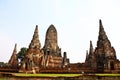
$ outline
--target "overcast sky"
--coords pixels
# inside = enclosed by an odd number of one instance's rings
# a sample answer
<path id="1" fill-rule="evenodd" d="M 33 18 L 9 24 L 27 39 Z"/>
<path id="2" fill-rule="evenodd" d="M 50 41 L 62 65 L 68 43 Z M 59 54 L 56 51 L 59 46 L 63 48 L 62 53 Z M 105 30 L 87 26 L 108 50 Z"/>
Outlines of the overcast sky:
<path id="1" fill-rule="evenodd" d="M 92 40 L 94 48 L 96 47 L 96 43 L 98 38 L 99 24 L 99 19 L 101 19 L 105 30 L 108 37 L 111 42 L 112 46 L 115 48 L 118 60 L 119 58 L 120 60 L 120 0 L 0 0 L 0 61 L 2 61 L 7 62 L 12 54 L 14 47 L 15 43 L 17 43 L 17 50 L 19 51 L 21 47 L 28 47 L 28 46 L 31 41 L 34 31 L 36 25 L 38 25 L 39 31 L 39 36 L 42 47 L 44 46 L 45 36 L 47 28 L 52 24 L 56 27 L 58 34 L 58 44 L 59 46 L 62 50 L 62 52 L 66 51 L 67 53 L 68 58 L 70 58 L 70 62 L 84 62 L 86 54 L 86 50 L 88 50 L 89 46 L 90 40 Z"/>

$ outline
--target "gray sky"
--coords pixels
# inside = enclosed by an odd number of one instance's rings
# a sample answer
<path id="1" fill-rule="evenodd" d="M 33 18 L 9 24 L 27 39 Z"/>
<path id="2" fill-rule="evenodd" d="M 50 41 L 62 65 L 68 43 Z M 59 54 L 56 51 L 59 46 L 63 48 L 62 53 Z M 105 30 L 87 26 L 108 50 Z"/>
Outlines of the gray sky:
<path id="1" fill-rule="evenodd" d="M 63 48 L 62 49 L 62 52 L 66 51 L 67 52 L 67 56 L 70 58 L 70 62 L 82 62 L 85 60 L 86 52 L 89 48 L 89 43 L 92 39 L 94 48 L 96 47 L 96 43 L 98 38 L 99 20 L 100 19 L 102 19 L 103 25 L 105 30 L 108 37 L 111 42 L 112 46 L 114 46 L 115 50 L 116 50 L 117 58 L 120 59 L 120 35 L 119 37 L 120 31 L 119 29 L 120 25 L 120 0 L 0 0 L 0 38 L 1 36 L 0 43 L 0 61 L 2 61 L 7 62 L 12 54 L 15 43 L 19 44 L 18 45 L 18 51 L 19 51 L 21 47 L 28 47 L 33 35 L 35 27 L 35 25 L 39 25 L 39 36 L 42 46 L 44 45 L 45 35 L 47 28 L 52 24 L 55 26 L 58 32 L 58 41 L 59 47 Z"/>

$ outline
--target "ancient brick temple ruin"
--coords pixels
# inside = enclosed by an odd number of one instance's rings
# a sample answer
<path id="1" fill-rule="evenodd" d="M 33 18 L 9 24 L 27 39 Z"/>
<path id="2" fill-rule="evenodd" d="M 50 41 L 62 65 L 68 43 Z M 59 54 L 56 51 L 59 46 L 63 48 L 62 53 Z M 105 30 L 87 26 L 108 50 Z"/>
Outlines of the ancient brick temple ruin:
<path id="1" fill-rule="evenodd" d="M 55 25 L 50 25 L 50 26 L 47 31 L 46 33 L 45 44 L 43 48 L 45 59 L 45 67 L 61 67 L 62 65 L 63 57 L 61 55 L 61 47 L 60 49 L 58 45 L 57 41 L 58 43 L 57 38 L 57 31 L 54 26 Z"/>
<path id="2" fill-rule="evenodd" d="M 120 61 L 117 59 L 115 50 L 112 46 L 105 32 L 103 27 L 102 22 L 103 21 L 99 20 L 99 33 L 98 37 L 97 46 L 94 48 L 93 49 L 92 41 L 90 41 L 90 45 L 89 52 L 87 50 L 86 54 L 86 58 L 84 63 L 70 63 L 68 57 L 67 59 L 67 54 L 68 53 L 64 52 L 62 57 L 61 49 L 58 45 L 57 31 L 54 25 L 50 25 L 46 33 L 45 42 L 45 43 L 42 49 L 40 41 L 39 39 L 38 30 L 38 25 L 36 25 L 36 26 L 33 37 L 30 44 L 24 59 L 23 60 L 21 65 L 18 65 L 18 60 L 16 54 L 17 54 L 16 47 L 15 45 L 15 48 L 11 57 L 10 62 L 9 60 L 9 65 L 16 67 L 19 67 L 19 71 L 21 72 L 30 71 L 33 69 L 34 69 L 38 72 L 63 72 L 68 73 L 66 72 L 73 73 L 79 73 L 83 72 L 90 73 L 120 73 Z"/>
<path id="3" fill-rule="evenodd" d="M 92 41 L 90 41 L 90 47 L 89 54 L 86 55 L 86 59 L 85 64 L 86 62 L 87 66 L 93 68 L 93 69 L 96 68 L 98 72 L 107 72 L 107 71 L 109 72 L 111 70 L 119 70 L 120 68 L 120 62 L 116 57 L 116 53 L 114 48 L 112 47 L 110 42 L 107 36 L 105 31 L 104 30 L 102 23 L 101 19 L 99 22 L 99 33 L 98 37 L 97 46 L 94 51 L 92 44 Z"/>
<path id="4" fill-rule="evenodd" d="M 61 48 L 59 48 L 57 41 L 57 31 L 54 26 L 55 25 L 50 25 L 50 26 L 47 31 L 46 33 L 45 44 L 43 48 L 41 48 L 41 44 L 39 39 L 38 30 L 38 25 L 36 25 L 36 28 L 32 39 L 26 54 L 24 60 L 23 60 L 21 65 L 20 68 L 21 71 L 32 70 L 33 68 L 39 71 L 40 68 L 52 68 L 56 67 L 57 68 L 61 68 L 61 67 L 66 65 L 65 63 L 69 64 L 69 62 L 68 58 L 64 56 L 62 58 L 61 53 Z"/>
<path id="5" fill-rule="evenodd" d="M 18 68 L 18 63 L 19 65 L 18 61 L 17 52 L 17 45 L 16 43 L 11 57 L 8 63 L 9 67 L 14 68 Z"/>
<path id="6" fill-rule="evenodd" d="M 32 70 L 32 68 L 39 68 L 40 66 L 44 66 L 45 63 L 44 58 L 44 54 L 42 49 L 41 48 L 41 44 L 39 40 L 38 30 L 38 26 L 36 24 L 36 28 L 32 39 L 26 54 L 24 60 L 23 60 L 21 65 L 20 68 L 22 70 Z"/>

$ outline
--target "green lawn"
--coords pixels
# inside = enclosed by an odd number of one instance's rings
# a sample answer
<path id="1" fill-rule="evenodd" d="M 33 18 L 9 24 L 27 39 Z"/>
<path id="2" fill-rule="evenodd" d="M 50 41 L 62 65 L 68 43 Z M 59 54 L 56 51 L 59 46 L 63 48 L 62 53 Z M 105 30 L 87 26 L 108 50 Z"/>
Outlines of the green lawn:
<path id="1" fill-rule="evenodd" d="M 72 77 L 81 76 L 83 74 L 41 74 L 43 73 L 39 74 L 31 74 L 19 73 L 12 73 L 12 75 L 19 77 Z"/>
<path id="2" fill-rule="evenodd" d="M 94 74 L 97 76 L 120 76 L 120 74 Z"/>
<path id="3" fill-rule="evenodd" d="M 41 74 L 43 73 L 37 74 L 33 74 L 19 73 L 10 73 L 14 76 L 19 77 L 71 77 L 84 76 L 105 76 L 105 77 L 109 76 L 107 77 L 112 76 L 110 77 L 120 76 L 120 74 L 54 74 L 56 73 L 52 74 L 45 73 Z"/>

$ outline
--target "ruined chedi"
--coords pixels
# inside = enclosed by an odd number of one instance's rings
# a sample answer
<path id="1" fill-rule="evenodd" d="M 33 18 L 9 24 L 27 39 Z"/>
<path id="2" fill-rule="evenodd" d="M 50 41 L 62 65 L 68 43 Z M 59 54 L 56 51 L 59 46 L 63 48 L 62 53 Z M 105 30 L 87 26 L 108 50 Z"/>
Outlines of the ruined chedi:
<path id="1" fill-rule="evenodd" d="M 97 44 L 97 48 L 96 46 L 95 52 L 97 59 L 96 58 L 97 64 L 98 73 L 100 69 L 100 73 L 101 71 L 104 72 L 102 71 L 106 69 L 109 70 L 114 70 L 118 68 L 119 67 L 115 64 L 119 62 L 118 61 L 116 57 L 116 53 L 114 48 L 112 47 L 110 42 L 107 36 L 105 31 L 104 30 L 102 23 L 101 19 L 100 21 L 99 19 L 99 34 Z"/>
<path id="2" fill-rule="evenodd" d="M 16 43 L 11 57 L 8 63 L 8 65 L 12 68 L 18 68 L 18 63 L 17 50 L 17 45 Z"/>
<path id="3" fill-rule="evenodd" d="M 23 59 L 20 69 L 23 70 L 32 70 L 33 68 L 37 68 L 38 69 L 42 66 L 44 66 L 44 54 L 41 48 L 41 44 L 39 39 L 38 30 L 38 25 L 36 25 L 36 26 L 33 37 L 30 44 L 24 59 Z"/>
<path id="4" fill-rule="evenodd" d="M 86 55 L 86 59 L 85 64 L 86 62 L 87 66 L 93 69 L 97 69 L 97 72 L 103 72 L 107 70 L 117 70 L 119 67 L 120 62 L 119 61 L 116 57 L 116 53 L 114 48 L 112 47 L 110 42 L 107 36 L 105 31 L 104 30 L 102 23 L 101 19 L 100 21 L 99 19 L 99 33 L 98 37 L 97 46 L 94 51 L 92 44 L 92 41 L 90 41 L 90 45 L 89 54 Z"/>
<path id="5" fill-rule="evenodd" d="M 88 68 L 96 68 L 96 59 L 93 46 L 92 43 L 92 41 L 90 41 L 90 43 L 89 54 L 87 50 L 86 52 L 86 58 L 85 62 L 87 65 L 88 66 L 90 67 Z M 93 65 L 93 63 L 94 63 L 94 64 Z"/>

